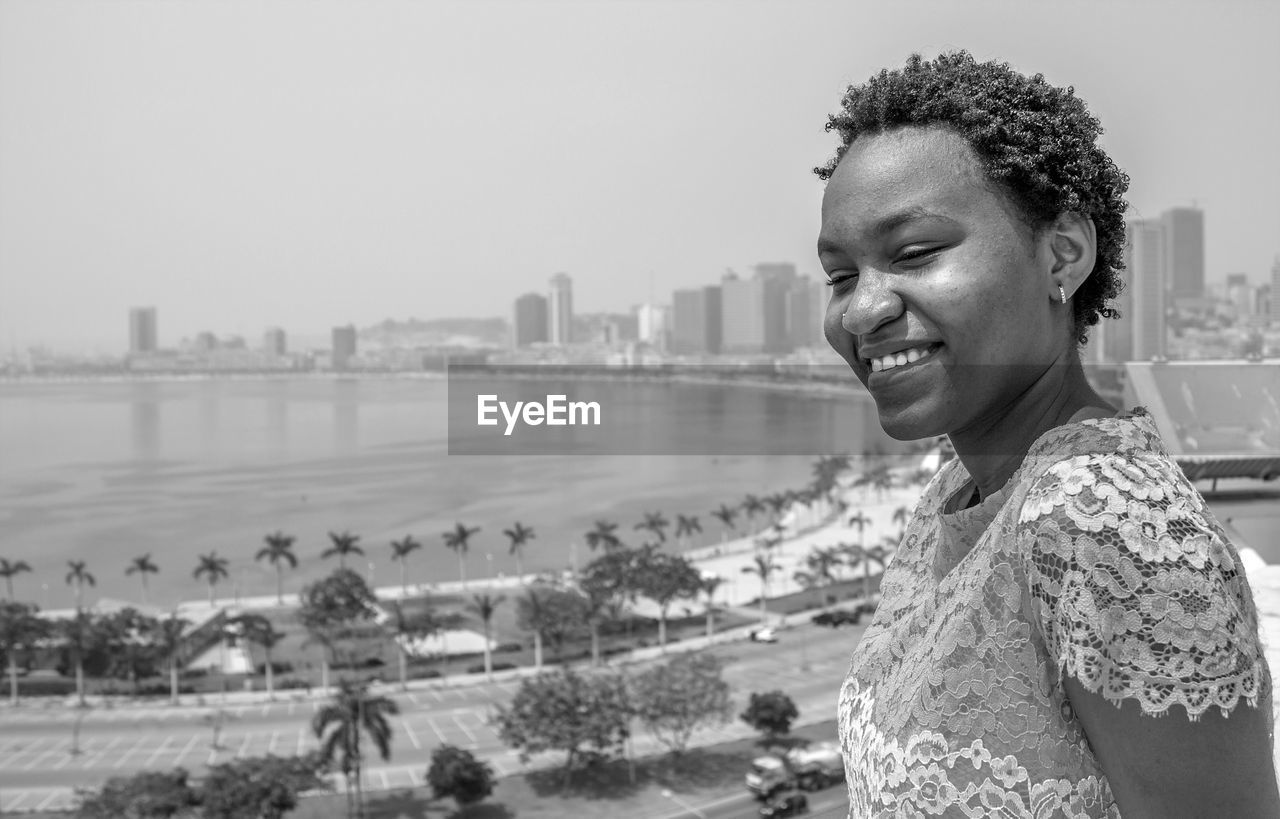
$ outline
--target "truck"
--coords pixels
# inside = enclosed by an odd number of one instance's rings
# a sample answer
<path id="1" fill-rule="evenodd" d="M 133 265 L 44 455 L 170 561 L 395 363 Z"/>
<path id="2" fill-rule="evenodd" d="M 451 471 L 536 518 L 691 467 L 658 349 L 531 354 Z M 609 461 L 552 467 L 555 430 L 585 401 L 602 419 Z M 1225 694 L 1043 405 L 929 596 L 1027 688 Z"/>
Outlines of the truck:
<path id="1" fill-rule="evenodd" d="M 781 755 L 769 754 L 755 758 L 745 778 L 747 788 L 760 800 L 767 800 L 777 792 L 792 789 L 813 791 L 822 789 L 844 781 L 845 773 L 843 758 L 837 743 L 833 742 L 813 743 L 805 748 L 794 748 Z"/>

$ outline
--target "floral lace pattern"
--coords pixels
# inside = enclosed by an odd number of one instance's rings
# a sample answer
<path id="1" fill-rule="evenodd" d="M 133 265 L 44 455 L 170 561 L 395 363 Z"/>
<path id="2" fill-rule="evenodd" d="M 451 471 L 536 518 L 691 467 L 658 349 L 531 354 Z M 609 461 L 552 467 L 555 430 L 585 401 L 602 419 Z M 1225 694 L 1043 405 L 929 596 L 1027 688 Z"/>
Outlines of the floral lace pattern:
<path id="1" fill-rule="evenodd" d="M 881 603 L 854 656 L 839 698 L 839 722 L 850 791 L 850 817 L 1119 817 L 1114 798 L 1061 684 L 1065 674 L 1114 703 L 1133 698 L 1151 716 L 1180 704 L 1194 720 L 1212 706 L 1227 712 L 1241 701 L 1270 704 L 1270 676 L 1259 640 L 1256 609 L 1235 549 L 1163 445 L 1149 415 L 1141 408 L 1115 417 L 1068 424 L 1041 435 L 1005 487 L 975 507 L 947 514 L 946 501 L 969 485 L 969 476 L 957 460 L 936 474 L 917 506 L 900 548 L 883 577 Z"/>

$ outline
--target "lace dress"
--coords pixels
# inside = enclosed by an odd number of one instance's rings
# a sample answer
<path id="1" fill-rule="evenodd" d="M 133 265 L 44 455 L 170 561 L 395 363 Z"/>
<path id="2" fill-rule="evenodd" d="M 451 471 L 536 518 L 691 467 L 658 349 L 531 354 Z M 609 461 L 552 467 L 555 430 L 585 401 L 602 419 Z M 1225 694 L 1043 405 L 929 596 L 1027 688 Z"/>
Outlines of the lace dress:
<path id="1" fill-rule="evenodd" d="M 1157 716 L 1178 704 L 1195 720 L 1211 707 L 1228 712 L 1241 701 L 1270 708 L 1270 676 L 1258 634 L 1257 612 L 1237 553 L 1200 496 L 1165 450 L 1149 414 L 1141 407 L 1112 418 L 1072 422 L 1042 434 L 1003 489 L 971 508 L 945 513 L 958 493 L 967 498 L 973 484 L 959 460 L 951 461 L 935 476 L 918 503 L 897 554 L 883 576 L 881 604 L 854 655 L 839 697 L 838 717 L 851 800 L 850 817 L 1119 817 L 1119 810 L 1062 686 L 1066 674 L 1113 703 L 1134 699 L 1146 714 Z"/>

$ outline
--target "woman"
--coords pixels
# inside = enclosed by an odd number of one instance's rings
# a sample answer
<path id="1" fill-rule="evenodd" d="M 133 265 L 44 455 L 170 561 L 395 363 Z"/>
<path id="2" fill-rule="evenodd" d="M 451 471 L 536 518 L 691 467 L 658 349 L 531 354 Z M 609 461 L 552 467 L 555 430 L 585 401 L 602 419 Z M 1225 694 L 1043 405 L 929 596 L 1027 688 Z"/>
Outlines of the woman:
<path id="1" fill-rule="evenodd" d="M 849 91 L 827 127 L 841 136 L 836 155 L 817 175 L 827 180 L 818 250 L 833 290 L 825 321 L 825 336 L 871 393 L 884 429 L 898 440 L 947 434 L 957 454 L 929 483 L 882 583 L 882 601 L 855 655 L 839 699 L 839 720 L 851 791 L 851 816 L 1280 817 L 1272 753 L 1271 680 L 1259 640 L 1256 610 L 1236 550 L 1167 452 L 1145 410 L 1118 412 L 1093 391 L 1083 374 L 1077 350 L 1119 291 L 1127 178 L 1095 143 L 1101 128 L 1073 93 L 960 52 L 881 74 Z"/>

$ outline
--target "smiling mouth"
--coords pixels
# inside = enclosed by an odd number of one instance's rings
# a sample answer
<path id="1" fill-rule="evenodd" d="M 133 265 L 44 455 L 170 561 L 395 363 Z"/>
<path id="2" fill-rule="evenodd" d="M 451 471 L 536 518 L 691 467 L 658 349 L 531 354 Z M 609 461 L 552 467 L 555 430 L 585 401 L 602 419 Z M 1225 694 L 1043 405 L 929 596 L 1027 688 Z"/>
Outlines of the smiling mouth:
<path id="1" fill-rule="evenodd" d="M 934 343 L 926 346 L 901 352 L 892 357 L 886 356 L 875 359 L 863 359 L 864 363 L 872 373 L 886 373 L 910 369 L 918 364 L 932 359 L 938 350 L 942 347 L 942 343 Z"/>

